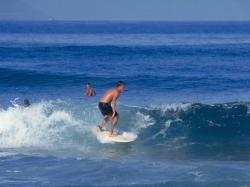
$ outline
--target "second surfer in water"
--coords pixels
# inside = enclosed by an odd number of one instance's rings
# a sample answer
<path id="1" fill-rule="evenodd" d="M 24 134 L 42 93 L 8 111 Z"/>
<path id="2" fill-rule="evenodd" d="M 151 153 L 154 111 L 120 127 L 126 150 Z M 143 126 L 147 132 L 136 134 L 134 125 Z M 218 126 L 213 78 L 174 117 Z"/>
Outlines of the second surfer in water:
<path id="1" fill-rule="evenodd" d="M 113 131 L 119 119 L 119 115 L 116 110 L 116 103 L 119 96 L 124 90 L 125 89 L 125 85 L 124 81 L 119 81 L 116 87 L 107 91 L 101 99 L 99 103 L 99 108 L 101 112 L 105 117 L 101 123 L 98 127 L 100 131 L 103 131 L 103 127 L 111 120 L 112 122 L 112 126 L 110 129 L 110 136 L 115 136 L 113 133 Z"/>

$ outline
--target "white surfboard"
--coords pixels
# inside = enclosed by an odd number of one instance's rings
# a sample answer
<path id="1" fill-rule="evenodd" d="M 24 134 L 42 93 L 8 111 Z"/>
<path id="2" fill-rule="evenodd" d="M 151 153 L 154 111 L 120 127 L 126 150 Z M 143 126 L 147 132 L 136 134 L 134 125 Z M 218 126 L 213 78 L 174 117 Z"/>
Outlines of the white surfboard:
<path id="1" fill-rule="evenodd" d="M 118 134 L 115 136 L 109 136 L 109 131 L 100 131 L 98 130 L 97 134 L 97 138 L 101 141 L 99 142 L 106 143 L 113 142 L 126 143 L 131 142 L 135 140 L 136 140 L 137 137 L 138 136 L 132 133 L 126 132 L 121 133 L 123 134 Z"/>

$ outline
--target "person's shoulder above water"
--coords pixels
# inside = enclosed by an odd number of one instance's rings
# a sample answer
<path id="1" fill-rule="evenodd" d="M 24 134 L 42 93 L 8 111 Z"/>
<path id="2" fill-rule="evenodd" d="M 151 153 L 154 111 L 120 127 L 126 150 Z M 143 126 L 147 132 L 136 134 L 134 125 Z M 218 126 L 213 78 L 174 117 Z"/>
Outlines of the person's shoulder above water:
<path id="1" fill-rule="evenodd" d="M 94 89 L 91 84 L 92 83 L 87 83 L 85 89 L 85 96 L 89 97 L 97 95 L 96 94 L 96 93 Z"/>

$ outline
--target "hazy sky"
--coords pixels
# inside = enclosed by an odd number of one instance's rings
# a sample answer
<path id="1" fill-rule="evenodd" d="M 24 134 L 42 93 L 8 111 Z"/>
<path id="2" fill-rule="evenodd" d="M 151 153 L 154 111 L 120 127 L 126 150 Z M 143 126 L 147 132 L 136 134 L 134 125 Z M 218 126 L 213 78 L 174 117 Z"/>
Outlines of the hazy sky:
<path id="1" fill-rule="evenodd" d="M 170 21 L 193 20 L 197 21 L 212 20 L 231 20 L 250 21 L 250 0 L 0 0 L 0 19 L 26 19 L 31 20 L 36 19 L 50 19 L 50 18 L 58 20 L 163 20 Z"/>

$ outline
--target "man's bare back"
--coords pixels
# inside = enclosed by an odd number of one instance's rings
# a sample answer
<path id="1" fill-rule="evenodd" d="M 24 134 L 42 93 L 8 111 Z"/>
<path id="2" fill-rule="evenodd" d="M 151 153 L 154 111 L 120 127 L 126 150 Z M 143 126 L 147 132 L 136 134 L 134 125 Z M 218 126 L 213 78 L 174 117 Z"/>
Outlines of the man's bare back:
<path id="1" fill-rule="evenodd" d="M 117 90 L 118 89 L 114 88 L 109 90 L 103 95 L 103 96 L 100 100 L 100 102 L 109 103 L 110 103 L 118 98 L 120 94 Z"/>

